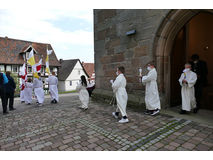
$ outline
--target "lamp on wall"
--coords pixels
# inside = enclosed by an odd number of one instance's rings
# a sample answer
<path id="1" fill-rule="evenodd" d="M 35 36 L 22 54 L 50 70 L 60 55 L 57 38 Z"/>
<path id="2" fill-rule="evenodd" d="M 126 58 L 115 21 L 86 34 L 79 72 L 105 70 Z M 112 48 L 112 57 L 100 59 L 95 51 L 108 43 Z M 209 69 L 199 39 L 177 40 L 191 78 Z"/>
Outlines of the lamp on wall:
<path id="1" fill-rule="evenodd" d="M 126 33 L 127 37 L 128 36 L 136 34 L 136 30 L 131 30 L 127 32 Z"/>
<path id="2" fill-rule="evenodd" d="M 205 49 L 203 50 L 206 50 L 206 52 L 209 48 L 209 46 L 207 46 L 203 48 Z"/>

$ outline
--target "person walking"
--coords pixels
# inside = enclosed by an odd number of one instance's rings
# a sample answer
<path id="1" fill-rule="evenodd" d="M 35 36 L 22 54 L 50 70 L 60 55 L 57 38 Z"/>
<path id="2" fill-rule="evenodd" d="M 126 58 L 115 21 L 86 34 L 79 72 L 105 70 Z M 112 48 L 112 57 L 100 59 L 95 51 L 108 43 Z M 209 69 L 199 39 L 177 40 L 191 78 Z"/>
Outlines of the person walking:
<path id="1" fill-rule="evenodd" d="M 14 81 L 13 77 L 10 76 L 11 73 L 8 71 L 7 70 L 6 75 L 8 79 L 8 83 L 5 85 L 6 101 L 6 105 L 8 105 L 8 100 L 9 102 L 9 110 L 11 111 L 15 110 L 14 105 L 13 107 L 14 103 L 14 95 L 16 87 L 16 83 Z"/>
<path id="2" fill-rule="evenodd" d="M 1 98 L 3 111 L 3 115 L 4 115 L 8 114 L 6 102 L 6 97 L 5 88 L 5 84 L 9 83 L 8 82 L 8 79 L 5 74 L 1 72 L 1 69 L 0 72 L 0 96 Z"/>

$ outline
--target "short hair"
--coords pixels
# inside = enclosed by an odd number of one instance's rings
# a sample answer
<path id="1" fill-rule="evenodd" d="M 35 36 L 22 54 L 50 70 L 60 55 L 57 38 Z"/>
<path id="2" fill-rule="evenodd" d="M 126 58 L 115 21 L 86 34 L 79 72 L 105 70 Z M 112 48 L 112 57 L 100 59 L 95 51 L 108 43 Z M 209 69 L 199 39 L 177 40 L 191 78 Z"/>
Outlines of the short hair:
<path id="1" fill-rule="evenodd" d="M 199 60 L 199 55 L 197 54 L 193 54 L 191 57 L 192 60 Z"/>
<path id="2" fill-rule="evenodd" d="M 41 76 L 41 74 L 42 73 L 38 72 L 38 76 Z"/>
<path id="3" fill-rule="evenodd" d="M 191 63 L 186 63 L 184 66 L 188 65 L 189 66 L 191 67 Z"/>
<path id="4" fill-rule="evenodd" d="M 8 76 L 10 76 L 11 72 L 9 71 L 7 71 L 6 74 Z"/>
<path id="5" fill-rule="evenodd" d="M 156 65 L 155 61 L 150 61 L 150 62 L 146 64 L 146 66 L 149 65 L 156 67 Z"/>
<path id="6" fill-rule="evenodd" d="M 31 82 L 32 82 L 32 79 L 30 78 L 26 81 Z"/>
<path id="7" fill-rule="evenodd" d="M 119 66 L 118 69 L 120 72 L 124 74 L 125 72 L 125 68 L 123 66 Z"/>

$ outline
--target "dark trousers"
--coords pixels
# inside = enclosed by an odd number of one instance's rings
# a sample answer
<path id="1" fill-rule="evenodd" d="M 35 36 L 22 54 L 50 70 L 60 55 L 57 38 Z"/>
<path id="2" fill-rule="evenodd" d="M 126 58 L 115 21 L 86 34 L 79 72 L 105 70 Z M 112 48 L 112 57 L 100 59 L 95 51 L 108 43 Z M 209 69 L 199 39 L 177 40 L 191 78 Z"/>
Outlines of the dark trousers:
<path id="1" fill-rule="evenodd" d="M 6 107 L 8 104 L 8 99 L 9 101 L 9 109 L 13 109 L 14 99 L 14 92 L 10 92 L 6 93 Z"/>
<path id="2" fill-rule="evenodd" d="M 198 110 L 199 109 L 201 105 L 201 101 L 203 88 L 203 84 L 201 83 L 196 83 L 194 87 L 195 89 L 195 95 L 197 106 Z"/>
<path id="3" fill-rule="evenodd" d="M 7 112 L 7 106 L 6 97 L 5 88 L 1 86 L 0 87 L 0 95 L 2 103 L 3 111 L 3 113 Z"/>

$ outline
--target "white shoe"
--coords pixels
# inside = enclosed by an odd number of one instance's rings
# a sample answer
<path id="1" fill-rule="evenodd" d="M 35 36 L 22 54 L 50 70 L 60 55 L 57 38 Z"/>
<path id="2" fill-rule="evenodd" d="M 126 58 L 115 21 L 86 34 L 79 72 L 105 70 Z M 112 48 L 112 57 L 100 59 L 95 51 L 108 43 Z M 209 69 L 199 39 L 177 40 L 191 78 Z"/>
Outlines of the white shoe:
<path id="1" fill-rule="evenodd" d="M 158 109 L 154 110 L 156 111 L 153 111 L 153 113 L 149 114 L 153 116 L 159 113 L 161 111 Z"/>
<path id="2" fill-rule="evenodd" d="M 120 123 L 128 123 L 130 121 L 126 118 L 127 119 L 122 118 L 119 122 Z"/>
<path id="3" fill-rule="evenodd" d="M 116 112 L 112 112 L 113 117 L 117 119 L 118 119 L 118 115 L 117 117 Z"/>

